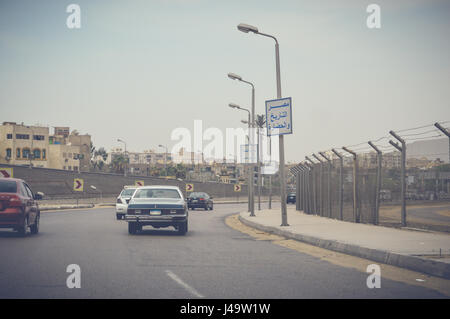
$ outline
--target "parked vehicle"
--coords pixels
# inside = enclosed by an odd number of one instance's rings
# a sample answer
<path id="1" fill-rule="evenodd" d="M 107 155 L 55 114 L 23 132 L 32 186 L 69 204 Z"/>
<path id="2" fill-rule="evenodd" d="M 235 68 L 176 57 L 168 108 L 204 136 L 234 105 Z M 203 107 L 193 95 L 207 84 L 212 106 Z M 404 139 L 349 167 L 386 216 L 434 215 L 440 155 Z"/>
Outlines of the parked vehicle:
<path id="1" fill-rule="evenodd" d="M 29 228 L 32 234 L 37 234 L 39 231 L 40 212 L 38 204 L 36 200 L 42 199 L 44 194 L 40 192 L 34 193 L 33 192 L 28 184 L 23 179 L 9 178 L 0 178 L 0 228 L 11 228 L 22 236 L 26 236 Z"/>
<path id="2" fill-rule="evenodd" d="M 188 210 L 182 193 L 178 187 L 174 186 L 144 186 L 137 188 L 129 202 L 127 212 L 125 219 L 128 223 L 128 230 L 129 234 L 135 234 L 142 230 L 143 226 L 149 225 L 156 228 L 173 226 L 181 235 L 185 235 L 188 230 Z"/>
<path id="3" fill-rule="evenodd" d="M 202 208 L 205 210 L 213 210 L 213 197 L 209 196 L 210 195 L 204 192 L 192 192 L 187 199 L 187 203 L 188 209 L 196 210 L 194 209 L 196 208 Z"/>
<path id="4" fill-rule="evenodd" d="M 133 194 L 137 187 L 135 186 L 124 186 L 124 188 L 121 192 L 117 198 L 116 203 L 116 219 L 118 220 L 123 219 L 127 211 L 128 204 Z"/>
<path id="5" fill-rule="evenodd" d="M 287 204 L 291 203 L 295 204 L 296 202 L 296 193 L 292 192 L 290 193 L 288 193 L 287 198 L 286 200 Z"/>
<path id="6" fill-rule="evenodd" d="M 380 200 L 383 201 L 391 201 L 392 199 L 391 191 L 389 190 L 382 190 L 384 189 L 380 190 Z"/>

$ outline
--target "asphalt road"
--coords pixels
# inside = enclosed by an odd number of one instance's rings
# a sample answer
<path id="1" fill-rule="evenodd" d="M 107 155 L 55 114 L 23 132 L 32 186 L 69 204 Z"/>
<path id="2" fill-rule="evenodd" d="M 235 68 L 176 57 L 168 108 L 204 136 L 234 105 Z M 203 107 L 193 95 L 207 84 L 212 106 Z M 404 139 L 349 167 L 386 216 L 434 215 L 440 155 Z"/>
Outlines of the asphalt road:
<path id="1" fill-rule="evenodd" d="M 214 205 L 214 211 L 190 211 L 189 233 L 185 236 L 179 236 L 171 229 L 145 229 L 144 233 L 132 236 L 128 234 L 126 222 L 115 220 L 114 208 L 106 208 L 42 213 L 40 234 L 21 238 L 11 231 L 0 229 L 0 298 L 211 298 L 445 298 L 449 298 L 437 291 L 382 278 L 382 287 L 378 289 L 368 289 L 365 283 L 369 274 L 333 264 L 316 257 L 249 236 L 227 226 L 224 221 L 226 216 L 246 209 L 246 204 L 236 205 Z M 66 280 L 70 274 L 65 271 L 69 264 L 78 264 L 81 269 L 81 288 L 67 289 Z"/>

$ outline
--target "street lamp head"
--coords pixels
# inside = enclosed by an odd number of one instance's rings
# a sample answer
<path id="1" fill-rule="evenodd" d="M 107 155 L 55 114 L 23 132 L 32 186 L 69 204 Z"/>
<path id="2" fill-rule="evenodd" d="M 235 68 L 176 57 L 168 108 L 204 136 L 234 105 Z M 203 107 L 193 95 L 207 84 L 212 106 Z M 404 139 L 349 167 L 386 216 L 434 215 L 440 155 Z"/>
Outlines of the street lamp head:
<path id="1" fill-rule="evenodd" d="M 238 30 L 247 33 L 249 32 L 258 33 L 258 29 L 257 27 L 242 23 L 237 26 Z"/>
<path id="2" fill-rule="evenodd" d="M 240 108 L 237 104 L 231 103 L 229 103 L 229 107 L 234 108 Z"/>
<path id="3" fill-rule="evenodd" d="M 232 73 L 228 73 L 228 76 L 230 79 L 237 80 L 241 81 L 242 79 L 242 77 L 236 74 Z"/>
<path id="4" fill-rule="evenodd" d="M 244 124 L 248 124 L 248 121 L 246 120 L 242 120 L 240 121 Z"/>

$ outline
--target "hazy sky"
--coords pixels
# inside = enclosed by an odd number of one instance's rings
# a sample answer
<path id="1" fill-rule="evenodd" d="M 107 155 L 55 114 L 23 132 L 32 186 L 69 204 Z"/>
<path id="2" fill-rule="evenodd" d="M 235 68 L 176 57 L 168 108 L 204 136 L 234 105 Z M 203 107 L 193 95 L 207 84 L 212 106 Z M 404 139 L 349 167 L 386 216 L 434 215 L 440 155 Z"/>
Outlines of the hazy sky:
<path id="1" fill-rule="evenodd" d="M 276 97 L 274 42 L 266 37 L 239 32 L 235 27 L 241 22 L 257 26 L 261 32 L 275 35 L 280 42 L 282 91 L 284 97 L 293 97 L 293 134 L 285 137 L 287 161 L 298 161 L 313 152 L 354 144 L 386 135 L 390 129 L 403 129 L 450 119 L 450 1 L 282 1 L 248 1 L 164 0 L 130 1 L 96 0 L 42 1 L 0 0 L 0 121 L 12 121 L 53 126 L 68 126 L 81 132 L 92 134 L 94 145 L 109 148 L 120 145 L 116 138 L 127 140 L 128 150 L 137 151 L 154 148 L 159 144 L 175 145 L 169 138 L 175 127 L 193 128 L 194 119 L 202 119 L 204 129 L 244 126 L 240 122 L 247 114 L 226 107 L 231 102 L 250 107 L 251 93 L 249 86 L 227 78 L 227 72 L 234 72 L 256 84 L 256 112 L 264 113 L 264 101 Z M 81 29 L 68 29 L 66 8 L 71 2 L 81 6 Z M 381 29 L 368 29 L 366 8 L 371 2 L 381 6 Z"/>

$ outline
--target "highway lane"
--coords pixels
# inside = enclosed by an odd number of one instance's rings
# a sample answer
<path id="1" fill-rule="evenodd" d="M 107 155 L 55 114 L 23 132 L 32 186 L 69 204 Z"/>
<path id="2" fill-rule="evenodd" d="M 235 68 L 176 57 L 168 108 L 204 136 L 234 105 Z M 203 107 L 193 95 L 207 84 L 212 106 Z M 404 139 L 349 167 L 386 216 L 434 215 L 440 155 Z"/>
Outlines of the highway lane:
<path id="1" fill-rule="evenodd" d="M 171 229 L 145 229 L 143 233 L 133 236 L 128 234 L 126 222 L 115 220 L 114 208 L 106 208 L 42 213 L 40 235 L 21 238 L 7 230 L 0 230 L 0 298 L 203 298 L 423 298 L 449 298 L 437 291 L 382 278 L 382 289 L 368 289 L 366 285 L 367 273 L 330 263 L 319 258 L 262 240 L 257 240 L 226 225 L 224 221 L 226 216 L 246 209 L 246 204 L 214 205 L 214 211 L 190 211 L 189 233 L 185 236 L 179 236 Z M 81 289 L 69 289 L 66 285 L 67 274 L 66 267 L 70 264 L 78 264 L 81 268 Z"/>

